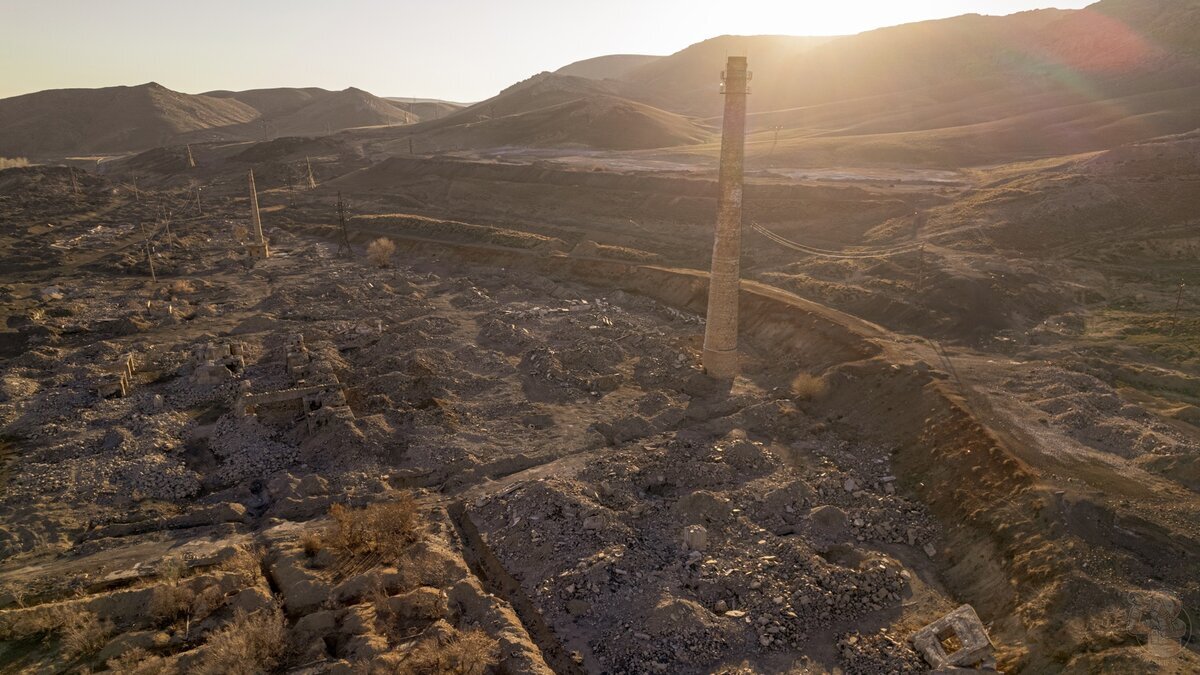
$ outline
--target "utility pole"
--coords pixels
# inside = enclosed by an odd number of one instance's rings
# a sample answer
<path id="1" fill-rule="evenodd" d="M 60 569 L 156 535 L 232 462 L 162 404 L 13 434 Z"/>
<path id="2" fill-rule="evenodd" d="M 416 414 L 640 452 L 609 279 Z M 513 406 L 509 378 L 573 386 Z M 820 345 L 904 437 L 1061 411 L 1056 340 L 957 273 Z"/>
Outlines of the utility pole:
<path id="1" fill-rule="evenodd" d="M 75 174 L 73 167 L 68 167 L 71 182 L 72 190 L 75 195 L 80 195 L 80 190 Z"/>
<path id="2" fill-rule="evenodd" d="M 195 168 L 196 164 L 189 144 L 185 145 L 186 151 L 186 160 L 188 168 Z"/>
<path id="3" fill-rule="evenodd" d="M 925 265 L 924 244 L 921 244 L 918 250 L 919 255 L 919 259 L 917 279 L 917 290 L 920 291 L 924 290 Z"/>
<path id="4" fill-rule="evenodd" d="M 341 229 L 341 235 L 336 255 L 341 255 L 344 250 L 348 257 L 352 257 L 353 251 L 348 235 L 348 228 L 346 216 L 347 205 L 342 199 L 340 190 L 337 194 L 337 203 L 336 207 Z"/>
<path id="5" fill-rule="evenodd" d="M 248 177 L 251 214 L 254 240 L 249 249 L 252 258 L 260 258 L 265 259 L 269 257 L 269 249 L 263 233 L 256 188 L 253 171 L 249 170 Z"/>
<path id="6" fill-rule="evenodd" d="M 1172 322 L 1169 334 L 1170 336 L 1174 336 L 1178 322 L 1179 314 L 1181 307 L 1183 294 L 1185 287 L 1185 283 L 1181 280 L 1178 286 L 1176 303 L 1172 317 Z"/>
<path id="7" fill-rule="evenodd" d="M 144 242 L 143 244 L 149 270 L 153 283 L 157 282 L 155 270 L 152 258 L 151 247 L 151 241 L 143 222 L 139 219 L 138 223 L 141 232 L 144 238 Z"/>
<path id="8" fill-rule="evenodd" d="M 202 216 L 203 214 L 201 203 L 201 193 L 202 187 L 198 185 L 195 190 L 195 203 L 197 214 Z"/>
<path id="9" fill-rule="evenodd" d="M 138 180 L 137 174 L 133 174 L 133 190 L 135 198 L 135 202 L 140 202 L 140 195 L 138 189 L 137 178 Z"/>
<path id="10" fill-rule="evenodd" d="M 173 234 L 171 232 L 170 226 L 174 211 L 168 210 L 165 213 L 164 225 L 166 237 L 166 241 L 169 246 L 173 246 L 174 244 Z"/>
<path id="11" fill-rule="evenodd" d="M 731 381 L 738 373 L 738 354 L 737 350 L 740 280 L 740 258 L 742 213 L 745 122 L 749 75 L 746 56 L 730 56 L 722 76 L 725 99 L 720 160 L 717 217 L 712 257 L 702 361 L 705 371 L 713 378 Z"/>
<path id="12" fill-rule="evenodd" d="M 306 155 L 307 178 L 309 190 L 314 189 L 317 187 L 312 168 L 310 159 Z"/>
<path id="13" fill-rule="evenodd" d="M 918 273 L 917 276 L 917 291 L 924 290 L 925 268 L 924 243 L 922 242 L 919 247 Z M 920 233 L 926 222 L 927 216 L 922 210 L 915 212 L 913 237 L 914 241 L 919 240 Z"/>
<path id="14" fill-rule="evenodd" d="M 413 145 L 413 138 L 411 134 L 408 137 L 408 148 L 409 154 L 414 154 Z"/>
<path id="15" fill-rule="evenodd" d="M 774 132 L 772 145 L 770 150 L 768 154 L 768 157 L 772 156 L 777 144 L 779 132 L 783 127 L 779 125 L 777 125 L 772 127 L 773 132 Z"/>

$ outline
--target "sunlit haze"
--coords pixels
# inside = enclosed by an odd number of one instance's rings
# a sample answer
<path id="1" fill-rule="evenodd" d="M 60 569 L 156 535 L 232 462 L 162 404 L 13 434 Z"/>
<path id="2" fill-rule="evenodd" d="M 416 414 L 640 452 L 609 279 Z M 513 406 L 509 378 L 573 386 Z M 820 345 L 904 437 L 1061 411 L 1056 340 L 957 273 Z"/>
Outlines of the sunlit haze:
<path id="1" fill-rule="evenodd" d="M 937 0 L 917 3 L 886 1 L 807 2 L 751 0 L 735 3 L 697 2 L 693 0 L 643 1 L 448 0 L 439 2 L 323 1 L 280 1 L 181 3 L 152 0 L 65 0 L 56 2 L 5 0 L 0 30 L 0 98 L 53 88 L 109 86 L 153 81 L 183 92 L 289 86 L 358 87 L 382 96 L 416 96 L 465 101 L 485 99 L 514 81 L 582 59 L 613 53 L 669 54 L 701 40 L 723 34 L 839 35 L 904 23 L 972 13 L 1005 14 L 1047 6 L 1078 8 L 1090 3 L 1078 0 Z"/>

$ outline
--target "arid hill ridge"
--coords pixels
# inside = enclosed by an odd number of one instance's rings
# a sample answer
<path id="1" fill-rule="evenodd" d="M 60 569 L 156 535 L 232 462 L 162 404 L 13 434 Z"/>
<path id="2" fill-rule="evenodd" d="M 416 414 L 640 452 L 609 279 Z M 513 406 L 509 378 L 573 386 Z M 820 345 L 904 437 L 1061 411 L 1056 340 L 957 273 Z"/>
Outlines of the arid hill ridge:
<path id="1" fill-rule="evenodd" d="M 381 98 L 355 88 L 334 92 L 313 88 L 286 88 L 188 95 L 154 86 L 48 91 L 0 100 L 0 156 L 60 157 L 65 154 L 130 152 L 172 143 L 323 135 L 351 128 L 385 128 L 363 132 L 374 138 L 392 138 L 405 152 L 412 137 L 423 152 L 477 150 L 511 146 L 625 149 L 675 147 L 710 153 L 721 105 L 717 77 L 727 54 L 748 54 L 754 76 L 750 106 L 750 132 L 781 131 L 771 150 L 774 161 L 879 161 L 904 152 L 929 165 L 965 165 L 1027 157 L 1047 133 L 1058 139 L 1050 150 L 1057 153 L 1087 152 L 1200 128 L 1200 7 L 1189 0 L 1104 0 L 1081 10 L 1034 10 L 1006 16 L 968 15 L 896 26 L 841 37 L 719 36 L 667 56 L 613 55 L 586 59 L 514 84 L 490 99 L 462 108 L 441 102 Z M 640 111 L 624 117 L 625 123 L 592 129 L 588 109 Z M 564 117 L 566 109 L 584 111 L 583 117 Z"/>

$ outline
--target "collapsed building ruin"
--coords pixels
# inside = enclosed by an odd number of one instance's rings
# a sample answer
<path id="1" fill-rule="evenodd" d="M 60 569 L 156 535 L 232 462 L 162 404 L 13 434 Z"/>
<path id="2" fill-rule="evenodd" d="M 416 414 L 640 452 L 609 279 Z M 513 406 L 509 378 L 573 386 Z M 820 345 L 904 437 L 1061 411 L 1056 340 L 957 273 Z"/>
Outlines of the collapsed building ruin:
<path id="1" fill-rule="evenodd" d="M 245 371 L 244 346 L 239 340 L 221 340 L 209 343 L 199 350 L 198 359 L 199 363 L 194 372 L 194 378 L 197 384 L 204 385 L 218 385 L 230 380 Z"/>
<path id="2" fill-rule="evenodd" d="M 338 420 L 349 422 L 354 419 L 343 388 L 331 365 L 325 359 L 314 359 L 305 344 L 302 334 L 292 334 L 285 347 L 285 367 L 295 386 L 289 388 L 255 394 L 245 390 L 240 394 L 235 407 L 239 416 L 255 415 L 269 423 L 288 424 L 300 417 L 304 418 L 308 433 L 312 433 Z"/>

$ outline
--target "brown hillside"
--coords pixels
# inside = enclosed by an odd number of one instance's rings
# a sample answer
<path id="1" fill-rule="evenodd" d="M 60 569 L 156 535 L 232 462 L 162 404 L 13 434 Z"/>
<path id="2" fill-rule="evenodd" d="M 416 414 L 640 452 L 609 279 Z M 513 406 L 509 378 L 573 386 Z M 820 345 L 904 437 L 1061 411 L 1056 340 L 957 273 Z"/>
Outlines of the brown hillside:
<path id="1" fill-rule="evenodd" d="M 710 140 L 713 133 L 691 119 L 643 104 L 613 96 L 593 95 L 557 104 L 479 121 L 439 127 L 422 136 L 422 144 L 431 143 L 440 150 L 451 149 L 512 146 L 556 147 L 575 146 L 613 150 L 630 150 L 668 147 L 698 143 Z"/>
<path id="2" fill-rule="evenodd" d="M 312 102 L 293 112 L 270 119 L 269 123 L 275 131 L 275 135 L 307 135 L 362 126 L 409 124 L 417 120 L 395 103 L 352 87 L 342 91 L 334 92 L 315 98 Z"/>
<path id="3" fill-rule="evenodd" d="M 664 57 L 658 56 L 634 54 L 617 54 L 596 57 L 575 62 L 556 70 L 556 74 L 600 80 L 609 79 L 621 79 L 627 77 L 632 71 L 646 66 Z"/>
<path id="4" fill-rule="evenodd" d="M 0 100 L 0 155 L 42 156 L 81 152 L 110 152 L 159 145 L 180 134 L 249 122 L 257 116 L 256 110 L 239 101 L 178 93 L 154 82 L 134 87 L 52 90 Z"/>
<path id="5" fill-rule="evenodd" d="M 331 94 L 328 90 L 317 88 L 284 88 L 259 89 L 242 91 L 219 91 L 207 92 L 203 95 L 219 98 L 227 98 L 240 101 L 257 110 L 261 116 L 269 116 L 289 113 L 322 97 Z"/>

